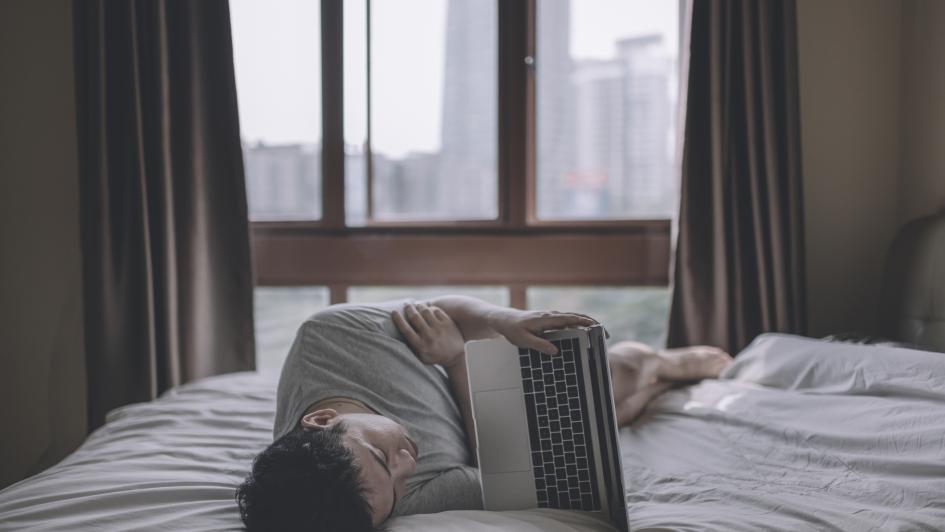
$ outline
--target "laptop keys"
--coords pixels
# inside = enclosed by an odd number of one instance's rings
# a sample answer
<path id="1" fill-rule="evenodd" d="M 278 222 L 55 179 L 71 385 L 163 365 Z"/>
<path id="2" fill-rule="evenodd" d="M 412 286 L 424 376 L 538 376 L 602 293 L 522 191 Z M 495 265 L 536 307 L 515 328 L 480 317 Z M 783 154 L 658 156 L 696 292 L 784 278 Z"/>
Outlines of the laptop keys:
<path id="1" fill-rule="evenodd" d="M 594 511 L 601 510 L 597 485 L 591 481 L 594 465 L 584 443 L 591 436 L 586 432 L 590 426 L 585 420 L 586 407 L 581 399 L 580 389 L 583 385 L 581 361 L 577 339 L 565 339 L 552 342 L 558 347 L 560 356 L 543 355 L 537 351 L 522 348 L 519 352 L 526 400 L 526 410 L 532 447 L 532 461 L 539 507 Z"/>

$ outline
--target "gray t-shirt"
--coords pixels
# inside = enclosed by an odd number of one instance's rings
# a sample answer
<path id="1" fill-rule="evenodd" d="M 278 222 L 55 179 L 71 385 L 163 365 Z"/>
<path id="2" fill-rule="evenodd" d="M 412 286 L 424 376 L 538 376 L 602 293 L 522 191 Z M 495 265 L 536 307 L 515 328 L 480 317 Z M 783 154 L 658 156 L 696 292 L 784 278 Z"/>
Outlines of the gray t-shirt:
<path id="1" fill-rule="evenodd" d="M 406 492 L 395 508 L 395 515 L 402 515 L 462 509 L 482 509 L 478 469 L 468 466 L 470 460 L 461 413 L 452 396 L 447 377 L 441 367 L 424 365 L 405 342 L 390 317 L 392 311 L 403 307 L 405 300 L 374 305 L 336 305 L 314 315 L 302 324 L 283 367 L 278 388 L 277 407 L 274 435 L 277 439 L 297 426 L 306 409 L 321 400 L 332 397 L 346 397 L 360 401 L 377 412 L 403 425 L 417 442 L 420 452 L 415 473 L 406 483 Z"/>

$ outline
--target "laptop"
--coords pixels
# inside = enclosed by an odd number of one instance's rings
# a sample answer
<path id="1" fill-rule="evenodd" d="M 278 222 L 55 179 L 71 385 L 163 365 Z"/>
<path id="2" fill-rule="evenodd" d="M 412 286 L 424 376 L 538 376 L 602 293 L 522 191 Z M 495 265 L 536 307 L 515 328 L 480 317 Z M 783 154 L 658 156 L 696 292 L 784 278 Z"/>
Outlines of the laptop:
<path id="1" fill-rule="evenodd" d="M 466 347 L 471 403 L 476 426 L 483 506 L 487 510 L 514 510 L 534 508 L 558 508 L 600 513 L 620 531 L 628 530 L 618 433 L 602 326 L 553 331 L 542 336 L 558 347 L 559 355 L 547 355 L 535 350 L 517 347 L 502 338 L 467 342 Z"/>

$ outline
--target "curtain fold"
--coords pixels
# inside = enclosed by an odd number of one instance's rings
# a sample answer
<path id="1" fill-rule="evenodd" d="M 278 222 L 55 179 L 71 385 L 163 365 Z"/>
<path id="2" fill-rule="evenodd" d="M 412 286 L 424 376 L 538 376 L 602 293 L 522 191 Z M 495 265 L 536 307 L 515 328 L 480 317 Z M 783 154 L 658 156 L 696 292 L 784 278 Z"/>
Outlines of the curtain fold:
<path id="1" fill-rule="evenodd" d="M 125 403 L 149 400 L 170 387 L 203 376 L 254 368 L 252 284 L 247 212 L 233 64 L 228 2 L 224 0 L 75 0 L 74 5 L 77 118 L 80 159 L 81 227 L 83 254 L 89 429 L 102 424 L 106 412 Z"/>
<path id="2" fill-rule="evenodd" d="M 802 188 L 795 0 L 695 0 L 692 4 L 688 82 L 682 168 L 681 201 L 674 274 L 674 288 L 667 344 L 671 346 L 711 344 L 736 353 L 761 332 L 779 331 L 803 334 L 806 328 Z"/>

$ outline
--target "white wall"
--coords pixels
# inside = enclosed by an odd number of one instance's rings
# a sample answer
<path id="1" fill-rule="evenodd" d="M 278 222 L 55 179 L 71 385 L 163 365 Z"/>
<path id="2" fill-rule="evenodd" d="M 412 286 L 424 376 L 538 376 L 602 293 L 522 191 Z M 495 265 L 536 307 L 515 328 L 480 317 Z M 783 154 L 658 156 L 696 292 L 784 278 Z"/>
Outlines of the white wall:
<path id="1" fill-rule="evenodd" d="M 938 0 L 906 0 L 903 5 L 902 46 L 902 72 L 903 88 L 901 95 L 902 123 L 900 177 L 900 191 L 898 205 L 898 219 L 900 223 L 945 209 L 945 2 Z"/>
<path id="2" fill-rule="evenodd" d="M 809 333 L 814 336 L 853 330 L 867 331 L 873 327 L 885 254 L 897 227 L 900 126 L 900 28 L 902 3 L 888 0 L 798 0 L 799 61 L 807 257 Z"/>
<path id="3" fill-rule="evenodd" d="M 85 436 L 86 418 L 82 307 L 72 42 L 71 0 L 5 0 L 0 3 L 0 203 L 0 385 L 0 487 L 47 467 L 73 449 Z"/>

